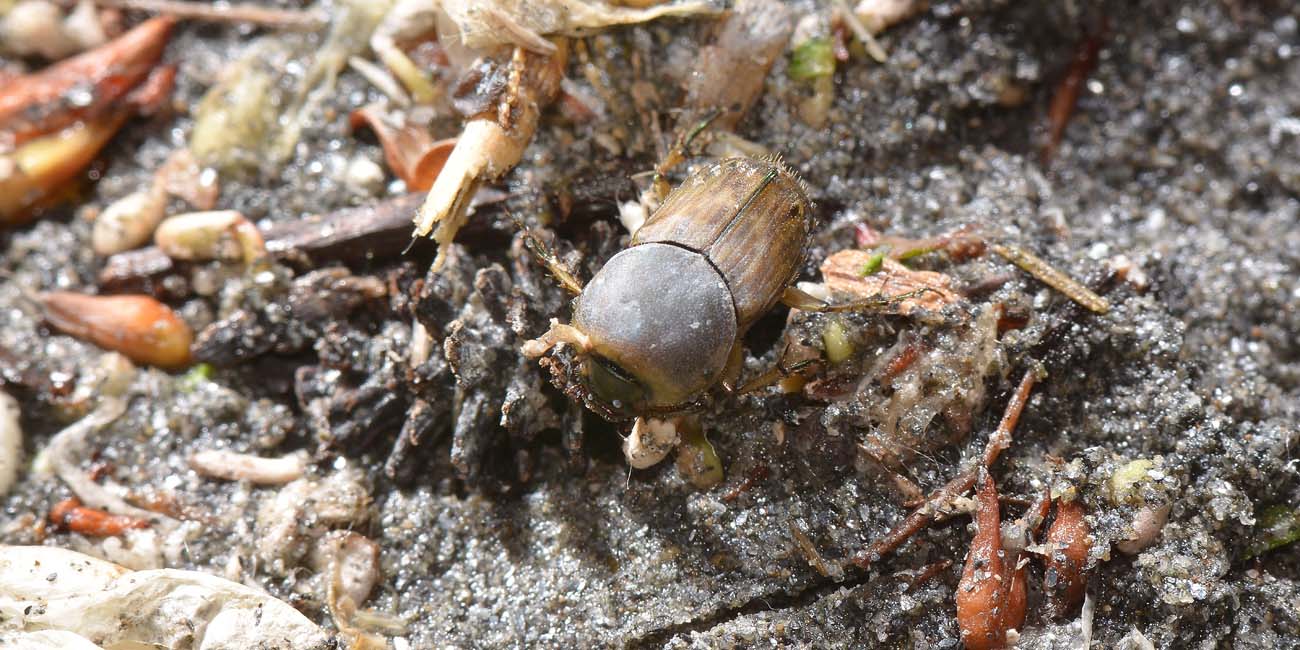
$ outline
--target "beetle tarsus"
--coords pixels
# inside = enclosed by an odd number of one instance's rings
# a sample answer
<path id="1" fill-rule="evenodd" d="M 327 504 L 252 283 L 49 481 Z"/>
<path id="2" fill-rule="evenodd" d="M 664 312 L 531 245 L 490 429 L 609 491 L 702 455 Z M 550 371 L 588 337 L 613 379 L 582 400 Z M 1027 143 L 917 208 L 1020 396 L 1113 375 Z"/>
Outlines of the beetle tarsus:
<path id="1" fill-rule="evenodd" d="M 775 365 L 757 376 L 751 379 L 732 392 L 738 396 L 746 395 L 798 374 L 805 369 L 822 363 L 820 359 L 805 359 L 786 366 L 781 360 Z"/>
<path id="2" fill-rule="evenodd" d="M 581 294 L 585 284 L 563 264 L 553 250 L 516 217 L 515 223 L 519 227 L 524 238 L 525 247 L 547 270 L 562 288 L 574 295 Z"/>

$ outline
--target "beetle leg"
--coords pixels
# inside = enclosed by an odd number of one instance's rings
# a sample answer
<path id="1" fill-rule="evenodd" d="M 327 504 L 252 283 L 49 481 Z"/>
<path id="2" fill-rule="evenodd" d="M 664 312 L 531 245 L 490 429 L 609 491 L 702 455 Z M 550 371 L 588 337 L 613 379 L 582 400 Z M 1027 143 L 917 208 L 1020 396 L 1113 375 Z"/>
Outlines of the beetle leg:
<path id="1" fill-rule="evenodd" d="M 737 388 L 732 384 L 724 383 L 723 388 L 731 395 L 736 396 L 745 395 L 801 373 L 805 369 L 821 363 L 821 359 L 817 358 L 803 359 L 787 364 L 785 360 L 790 350 L 790 346 L 788 345 L 782 351 L 775 365 Z M 734 380 L 739 380 L 738 373 Z"/>
<path id="2" fill-rule="evenodd" d="M 714 121 L 721 115 L 722 111 L 715 109 L 698 122 L 689 130 L 680 133 L 677 139 L 662 161 L 656 165 L 653 173 L 652 184 L 646 195 L 655 207 L 666 197 L 670 189 L 665 175 L 678 165 L 685 161 L 690 146 L 699 135 Z"/>
<path id="3" fill-rule="evenodd" d="M 738 395 L 744 395 L 761 389 L 793 376 L 814 365 L 820 364 L 820 359 L 806 359 L 794 363 L 787 366 L 780 362 L 776 365 L 745 383 L 734 392 Z"/>
<path id="4" fill-rule="evenodd" d="M 904 293 L 888 297 L 881 296 L 873 297 L 841 303 L 828 303 L 796 287 L 787 287 L 780 301 L 792 308 L 812 312 L 833 313 L 857 311 L 876 311 L 897 305 L 908 299 L 933 290 L 928 287 L 924 287 Z"/>
<path id="5" fill-rule="evenodd" d="M 585 284 L 563 264 L 553 250 L 520 221 L 516 218 L 516 222 L 522 233 L 526 247 L 534 256 L 548 271 L 564 289 L 575 295 L 581 294 Z"/>
<path id="6" fill-rule="evenodd" d="M 733 346 L 726 365 L 723 370 L 721 384 L 723 390 L 729 394 L 735 394 L 743 367 L 743 348 L 738 340 Z"/>

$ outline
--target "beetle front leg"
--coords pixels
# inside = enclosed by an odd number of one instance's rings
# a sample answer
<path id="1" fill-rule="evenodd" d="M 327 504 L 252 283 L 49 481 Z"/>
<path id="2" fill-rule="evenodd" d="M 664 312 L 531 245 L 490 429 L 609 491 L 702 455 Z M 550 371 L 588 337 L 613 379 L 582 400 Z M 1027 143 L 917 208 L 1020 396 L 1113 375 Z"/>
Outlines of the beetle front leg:
<path id="1" fill-rule="evenodd" d="M 806 369 L 823 363 L 820 359 L 805 359 L 786 365 L 783 360 L 778 360 L 777 364 L 755 377 L 751 379 L 734 391 L 735 395 L 745 395 L 767 387 L 784 380 L 798 375 Z"/>

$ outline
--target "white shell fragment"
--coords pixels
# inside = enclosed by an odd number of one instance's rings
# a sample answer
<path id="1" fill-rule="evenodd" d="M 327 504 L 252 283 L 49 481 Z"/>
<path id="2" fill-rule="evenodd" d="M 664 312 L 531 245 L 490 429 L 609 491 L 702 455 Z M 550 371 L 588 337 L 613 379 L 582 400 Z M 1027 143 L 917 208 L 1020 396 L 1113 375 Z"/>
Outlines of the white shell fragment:
<path id="1" fill-rule="evenodd" d="M 189 466 L 203 476 L 233 481 L 246 480 L 257 485 L 282 485 L 302 477 L 306 461 L 305 454 L 297 453 L 271 458 L 239 453 L 226 450 L 207 450 L 196 453 L 189 458 Z"/>
<path id="2" fill-rule="evenodd" d="M 22 457 L 23 446 L 23 437 L 19 422 L 20 410 L 17 400 L 5 393 L 0 392 L 0 497 L 6 496 L 16 480 Z"/>
<path id="3" fill-rule="evenodd" d="M 63 548 L 0 546 L 0 639 L 16 636 L 33 642 L 16 647 L 41 647 L 38 643 L 58 641 L 55 647 L 121 650 L 150 647 L 204 650 L 241 650 L 247 648 L 283 650 L 327 647 L 328 635 L 290 605 L 248 587 L 204 573 L 171 569 L 134 571 Z"/>
<path id="4" fill-rule="evenodd" d="M 74 633 L 60 630 L 43 630 L 39 631 L 19 633 L 13 636 L 6 636 L 0 639 L 0 650 L 103 650 L 103 648 Z"/>
<path id="5" fill-rule="evenodd" d="M 650 418 L 637 418 L 630 435 L 624 440 L 623 451 L 630 466 L 639 469 L 648 468 L 662 461 L 677 444 L 679 440 L 679 434 L 673 421 Z"/>

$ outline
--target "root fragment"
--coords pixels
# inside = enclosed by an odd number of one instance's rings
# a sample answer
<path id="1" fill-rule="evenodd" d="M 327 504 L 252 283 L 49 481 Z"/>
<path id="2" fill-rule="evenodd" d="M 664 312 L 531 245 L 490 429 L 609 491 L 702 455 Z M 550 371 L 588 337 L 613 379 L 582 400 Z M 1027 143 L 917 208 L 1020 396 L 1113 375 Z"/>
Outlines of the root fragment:
<path id="1" fill-rule="evenodd" d="M 127 402 L 119 397 L 111 397 L 103 400 L 99 406 L 87 416 L 67 427 L 54 436 L 34 464 L 36 473 L 51 473 L 57 475 L 85 505 L 102 509 L 110 513 L 148 520 L 158 518 L 162 515 L 130 505 L 116 492 L 122 488 L 111 481 L 99 483 L 79 468 L 78 456 L 85 446 L 87 437 L 113 422 L 125 412 Z"/>
<path id="2" fill-rule="evenodd" d="M 427 236 L 432 232 L 439 249 L 432 267 L 436 272 L 444 265 L 448 248 L 467 219 L 470 200 L 484 182 L 499 178 L 508 172 L 518 163 L 536 131 L 542 110 L 557 96 L 568 52 L 567 39 L 556 39 L 556 53 L 548 55 L 537 54 L 520 47 L 513 48 L 508 60 L 499 59 L 487 62 L 493 68 L 488 74 L 505 75 L 507 82 L 499 98 L 484 110 L 469 118 L 427 197 L 415 218 L 415 236 Z"/>
<path id="3" fill-rule="evenodd" d="M 280 485 L 289 483 L 302 477 L 305 469 L 305 458 L 303 454 L 296 453 L 274 458 L 270 458 L 238 453 L 227 450 L 207 450 L 196 453 L 188 459 L 190 467 L 200 474 L 209 477 L 235 481 L 245 480 L 258 485 Z"/>

